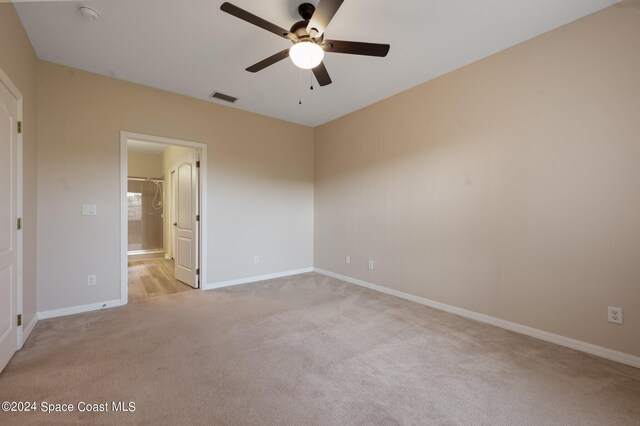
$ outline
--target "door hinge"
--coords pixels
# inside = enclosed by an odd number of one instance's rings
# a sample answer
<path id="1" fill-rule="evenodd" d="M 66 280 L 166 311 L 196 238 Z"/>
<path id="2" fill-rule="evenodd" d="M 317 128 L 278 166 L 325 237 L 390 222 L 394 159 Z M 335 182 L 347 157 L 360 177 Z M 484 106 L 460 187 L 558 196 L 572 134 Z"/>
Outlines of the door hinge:
<path id="1" fill-rule="evenodd" d="M 196 167 L 199 168 L 200 168 L 200 161 L 196 161 Z"/>
<path id="2" fill-rule="evenodd" d="M 18 230 L 22 230 L 23 225 L 23 221 L 22 218 L 18 218 L 17 221 L 17 228 Z"/>
<path id="3" fill-rule="evenodd" d="M 17 317 L 17 326 L 21 326 L 22 324 L 22 314 L 18 314 Z"/>
<path id="4" fill-rule="evenodd" d="M 200 270 L 198 267 L 196 270 L 196 275 L 199 275 L 200 274 Z"/>
<path id="5" fill-rule="evenodd" d="M 17 124 L 17 132 L 20 134 L 24 133 L 23 132 L 23 126 L 22 121 L 18 121 Z"/>
<path id="6" fill-rule="evenodd" d="M 200 214 L 196 215 L 196 221 L 198 221 L 199 223 L 200 219 L 200 215 L 198 215 Z"/>

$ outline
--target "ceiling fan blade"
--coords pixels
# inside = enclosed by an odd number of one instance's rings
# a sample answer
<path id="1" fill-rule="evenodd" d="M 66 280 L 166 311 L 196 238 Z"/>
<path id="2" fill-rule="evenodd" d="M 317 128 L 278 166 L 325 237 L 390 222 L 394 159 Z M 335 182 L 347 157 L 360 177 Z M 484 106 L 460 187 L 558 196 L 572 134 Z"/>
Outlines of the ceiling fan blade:
<path id="1" fill-rule="evenodd" d="M 318 66 L 312 69 L 314 75 L 320 86 L 324 86 L 328 85 L 332 83 L 332 81 L 325 66 L 323 62 L 321 62 Z"/>
<path id="2" fill-rule="evenodd" d="M 333 40 L 325 40 L 322 44 L 323 49 L 327 52 L 370 56 L 385 57 L 388 53 L 390 49 L 390 44 L 383 44 L 360 42 Z"/>
<path id="3" fill-rule="evenodd" d="M 289 55 L 289 49 L 286 49 L 273 55 L 247 68 L 245 70 L 254 73 L 259 71 L 280 61 L 288 57 Z"/>
<path id="4" fill-rule="evenodd" d="M 321 36 L 340 7 L 344 0 L 320 0 L 312 17 L 307 27 L 307 32 L 313 37 L 317 38 Z"/>
<path id="5" fill-rule="evenodd" d="M 230 3 L 226 2 L 219 6 L 221 10 L 231 15 L 257 26 L 275 34 L 281 37 L 292 39 L 295 36 L 287 30 L 265 20 Z"/>

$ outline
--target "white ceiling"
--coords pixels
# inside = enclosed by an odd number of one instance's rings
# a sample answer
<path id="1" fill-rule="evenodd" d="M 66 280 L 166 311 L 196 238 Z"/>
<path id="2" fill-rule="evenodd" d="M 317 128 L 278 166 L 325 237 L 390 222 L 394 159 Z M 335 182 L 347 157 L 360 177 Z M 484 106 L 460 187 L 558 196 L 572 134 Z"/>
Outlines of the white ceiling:
<path id="1" fill-rule="evenodd" d="M 256 74 L 245 72 L 245 68 L 289 46 L 290 42 L 220 11 L 221 0 L 97 0 L 84 1 L 17 3 L 16 8 L 39 58 L 45 60 L 205 100 L 214 90 L 240 98 L 233 107 L 309 126 L 317 126 L 560 26 L 617 2 L 611 0 L 346 0 L 327 29 L 326 37 L 332 39 L 390 43 L 391 49 L 386 59 L 327 53 L 325 62 L 334 84 L 309 92 L 310 70 L 302 73 L 302 105 L 298 105 L 299 90 L 299 70 L 286 59 Z M 232 0 L 234 4 L 285 28 L 299 20 L 296 10 L 301 0 Z M 77 9 L 80 3 L 100 10 L 100 18 L 93 22 L 82 18 Z"/>

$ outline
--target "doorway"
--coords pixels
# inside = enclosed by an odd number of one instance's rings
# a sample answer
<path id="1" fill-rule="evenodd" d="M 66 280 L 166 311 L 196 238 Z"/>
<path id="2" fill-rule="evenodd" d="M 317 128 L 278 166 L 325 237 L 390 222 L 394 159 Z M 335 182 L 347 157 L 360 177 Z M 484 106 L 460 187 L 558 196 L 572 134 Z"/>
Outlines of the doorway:
<path id="1" fill-rule="evenodd" d="M 202 237 L 206 231 L 206 145 L 192 142 L 126 132 L 121 132 L 121 243 L 122 259 L 121 300 L 123 304 L 140 302 L 154 297 L 201 288 L 206 278 L 206 271 L 202 259 L 206 259 L 206 244 Z"/>
<path id="2" fill-rule="evenodd" d="M 164 235 L 165 208 L 170 206 L 165 206 L 165 152 L 168 145 L 140 141 L 130 139 L 127 143 L 127 192 L 128 254 L 130 258 L 136 258 L 163 257 L 165 244 Z"/>

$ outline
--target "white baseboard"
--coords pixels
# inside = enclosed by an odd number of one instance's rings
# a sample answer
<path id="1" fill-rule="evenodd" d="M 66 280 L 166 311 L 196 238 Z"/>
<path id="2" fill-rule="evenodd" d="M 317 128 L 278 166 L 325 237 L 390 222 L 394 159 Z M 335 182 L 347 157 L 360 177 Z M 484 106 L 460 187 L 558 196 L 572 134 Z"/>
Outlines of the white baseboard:
<path id="1" fill-rule="evenodd" d="M 102 302 L 89 304 L 51 310 L 45 311 L 39 311 L 37 314 L 38 319 L 45 319 L 58 317 L 81 313 L 93 311 L 120 306 L 122 305 L 120 299 Z"/>
<path id="2" fill-rule="evenodd" d="M 277 278 L 295 275 L 312 272 L 315 271 L 313 267 L 299 269 L 281 272 L 264 275 L 248 277 L 239 279 L 225 281 L 213 283 L 203 284 L 203 290 L 209 290 L 216 289 L 238 285 L 261 281 Z"/>
<path id="3" fill-rule="evenodd" d="M 640 368 L 640 357 L 559 335 L 505 320 L 453 306 L 385 287 L 373 284 L 357 279 L 314 267 L 315 272 L 347 282 L 380 292 L 398 297 L 440 310 L 522 334 L 607 359 L 635 367 Z"/>
<path id="4" fill-rule="evenodd" d="M 24 327 L 23 326 L 22 335 L 22 343 L 24 346 L 24 344 L 35 327 L 37 323 L 39 318 L 38 313 L 35 313 L 33 317 L 29 323 Z"/>

